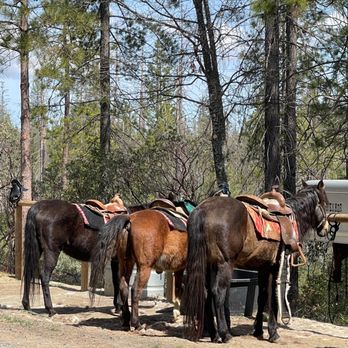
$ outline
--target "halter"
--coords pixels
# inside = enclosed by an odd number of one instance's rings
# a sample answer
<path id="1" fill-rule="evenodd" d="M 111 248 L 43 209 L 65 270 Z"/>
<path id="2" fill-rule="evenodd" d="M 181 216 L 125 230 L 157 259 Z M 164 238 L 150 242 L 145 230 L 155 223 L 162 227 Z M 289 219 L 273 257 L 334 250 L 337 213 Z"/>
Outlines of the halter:
<path id="1" fill-rule="evenodd" d="M 324 208 L 320 203 L 320 198 L 317 192 L 315 191 L 316 196 L 318 200 L 317 206 L 315 207 L 315 211 L 319 210 L 322 215 L 322 219 L 319 223 L 316 228 L 317 232 L 320 228 L 322 228 L 325 223 L 327 220 L 326 214 L 326 210 Z"/>

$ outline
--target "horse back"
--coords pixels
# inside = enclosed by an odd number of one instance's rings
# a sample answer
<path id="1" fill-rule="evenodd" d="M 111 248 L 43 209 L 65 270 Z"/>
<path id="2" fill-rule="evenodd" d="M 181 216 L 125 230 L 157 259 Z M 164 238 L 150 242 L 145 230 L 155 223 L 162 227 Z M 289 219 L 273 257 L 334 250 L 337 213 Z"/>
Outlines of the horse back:
<path id="1" fill-rule="evenodd" d="M 138 262 L 152 265 L 158 261 L 163 254 L 174 255 L 175 259 L 179 254 L 186 260 L 187 246 L 187 232 L 181 232 L 171 229 L 166 217 L 160 212 L 150 209 L 146 209 L 144 210 L 135 212 L 130 215 L 131 227 L 130 231 L 132 252 Z"/>
<path id="2" fill-rule="evenodd" d="M 29 210 L 27 219 L 31 219 L 35 226 L 37 232 L 40 236 L 40 241 L 43 249 L 56 250 L 62 250 L 69 255 L 78 259 L 84 260 L 90 258 L 90 254 L 92 247 L 96 244 L 97 236 L 96 231 L 86 229 L 84 225 L 83 219 L 76 208 L 72 203 L 62 200 L 55 200 L 43 200 L 36 203 Z"/>
<path id="3" fill-rule="evenodd" d="M 215 196 L 207 199 L 200 204 L 190 215 L 188 225 L 188 230 L 190 242 L 193 246 L 195 238 L 203 238 L 206 243 L 207 255 L 209 263 L 219 263 L 225 260 L 235 260 L 237 256 L 243 247 L 243 243 L 247 236 L 247 221 L 248 217 L 245 207 L 239 201 L 229 197 Z"/>

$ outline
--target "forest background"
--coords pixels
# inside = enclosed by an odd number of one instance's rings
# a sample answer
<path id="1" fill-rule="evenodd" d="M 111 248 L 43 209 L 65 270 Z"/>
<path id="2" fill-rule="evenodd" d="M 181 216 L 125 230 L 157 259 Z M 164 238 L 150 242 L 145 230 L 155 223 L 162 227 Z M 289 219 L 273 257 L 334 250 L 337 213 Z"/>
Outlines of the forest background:
<path id="1" fill-rule="evenodd" d="M 13 178 L 18 178 L 26 188 L 23 199 L 60 198 L 80 203 L 92 197 L 106 202 L 118 191 L 127 205 L 145 203 L 156 197 L 174 193 L 177 198 L 199 202 L 219 187 L 226 184 L 233 195 L 243 192 L 260 194 L 277 182 L 285 195 L 291 195 L 301 186 L 301 180 L 317 178 L 335 179 L 348 178 L 348 34 L 348 6 L 345 1 L 277 0 L 254 1 L 234 0 L 173 0 L 75 1 L 65 0 L 45 1 L 0 1 L 0 59 L 3 72 L 17 60 L 20 71 L 21 123 L 17 124 L 6 103 L 8 91 L 1 86 L 0 111 L 0 267 L 9 272 L 14 272 L 14 209 L 8 201 L 9 185 Z"/>

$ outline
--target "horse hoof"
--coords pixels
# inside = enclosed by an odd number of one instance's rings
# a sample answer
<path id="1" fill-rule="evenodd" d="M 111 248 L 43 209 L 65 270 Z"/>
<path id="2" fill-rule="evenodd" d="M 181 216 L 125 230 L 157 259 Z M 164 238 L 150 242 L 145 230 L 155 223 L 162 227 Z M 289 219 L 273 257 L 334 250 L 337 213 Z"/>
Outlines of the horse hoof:
<path id="1" fill-rule="evenodd" d="M 259 340 L 263 340 L 264 339 L 263 334 L 264 333 L 259 333 L 255 332 L 254 331 L 253 336 Z"/>
<path id="2" fill-rule="evenodd" d="M 274 343 L 276 343 L 280 338 L 279 334 L 275 333 L 275 334 L 269 337 L 269 342 Z"/>
<path id="3" fill-rule="evenodd" d="M 212 340 L 213 343 L 223 343 L 223 341 L 221 337 L 219 336 L 215 336 Z"/>
<path id="4" fill-rule="evenodd" d="M 174 309 L 173 312 L 173 322 L 177 322 L 179 319 L 180 315 L 180 311 L 178 309 Z"/>
<path id="5" fill-rule="evenodd" d="M 50 311 L 49 312 L 49 317 L 52 317 L 57 314 L 57 312 L 53 310 L 52 310 Z"/>
<path id="6" fill-rule="evenodd" d="M 232 339 L 232 335 L 228 334 L 227 334 L 223 340 L 223 343 L 226 343 Z"/>

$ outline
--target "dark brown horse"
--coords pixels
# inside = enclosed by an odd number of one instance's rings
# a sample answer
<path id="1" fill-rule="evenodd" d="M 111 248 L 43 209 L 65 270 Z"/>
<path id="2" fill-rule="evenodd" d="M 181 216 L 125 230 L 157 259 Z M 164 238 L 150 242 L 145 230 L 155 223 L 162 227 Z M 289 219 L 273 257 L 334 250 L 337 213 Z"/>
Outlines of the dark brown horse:
<path id="1" fill-rule="evenodd" d="M 269 341 L 274 342 L 279 338 L 276 318 L 278 307 L 276 299 L 276 281 L 278 274 L 282 242 L 263 239 L 257 235 L 252 221 L 244 204 L 238 200 L 228 197 L 211 197 L 202 202 L 191 214 L 188 221 L 188 230 L 189 240 L 188 244 L 187 275 L 183 300 L 186 317 L 186 333 L 188 338 L 197 340 L 202 336 L 203 328 L 207 329 L 212 342 L 225 342 L 231 339 L 230 326 L 230 316 L 228 306 L 228 297 L 232 272 L 235 267 L 249 269 L 258 271 L 258 283 L 259 287 L 258 308 L 254 329 L 254 336 L 262 338 L 263 313 L 267 301 L 269 310 L 268 330 L 269 334 Z M 321 180 L 317 186 L 307 186 L 302 189 L 292 198 L 287 200 L 287 204 L 291 207 L 294 212 L 301 238 L 311 229 L 315 229 L 320 236 L 327 234 L 327 223 L 325 209 L 328 200 Z M 216 328 L 214 324 L 214 312 L 216 316 Z"/>
<path id="2" fill-rule="evenodd" d="M 90 284 L 93 291 L 100 280 L 100 275 L 104 274 L 104 268 L 108 258 L 117 256 L 119 264 L 120 293 L 122 301 L 122 311 L 123 325 L 125 329 L 135 328 L 137 329 L 141 327 L 138 307 L 141 294 L 149 279 L 152 269 L 159 273 L 166 271 L 170 271 L 174 272 L 175 280 L 175 296 L 180 299 L 181 293 L 182 277 L 186 263 L 187 247 L 187 231 L 180 231 L 169 224 L 166 216 L 159 211 L 151 209 L 146 209 L 127 215 L 120 215 L 110 220 L 103 228 L 105 236 L 114 235 L 117 237 L 111 244 L 109 240 L 101 240 L 101 246 L 98 259 L 92 264 Z M 136 264 L 136 274 L 131 291 L 131 313 L 128 306 L 129 284 L 134 266 Z"/>
<path id="3" fill-rule="evenodd" d="M 80 261 L 91 261 L 101 235 L 98 229 L 92 228 L 86 225 L 83 218 L 75 204 L 62 200 L 43 200 L 34 204 L 28 211 L 25 228 L 24 253 L 23 292 L 22 302 L 24 309 L 29 310 L 30 306 L 29 298 L 30 290 L 34 291 L 34 287 L 37 283 L 36 278 L 40 278 L 43 294 L 45 307 L 51 317 L 57 312 L 53 309 L 49 286 L 49 282 L 53 271 L 56 266 L 59 256 L 62 251 L 66 254 Z M 111 201 L 121 211 L 125 209 L 122 201 L 117 194 Z M 113 235 L 103 235 L 104 239 L 113 240 Z M 40 259 L 43 256 L 42 264 L 40 268 Z M 112 278 L 117 282 L 117 275 Z"/>

